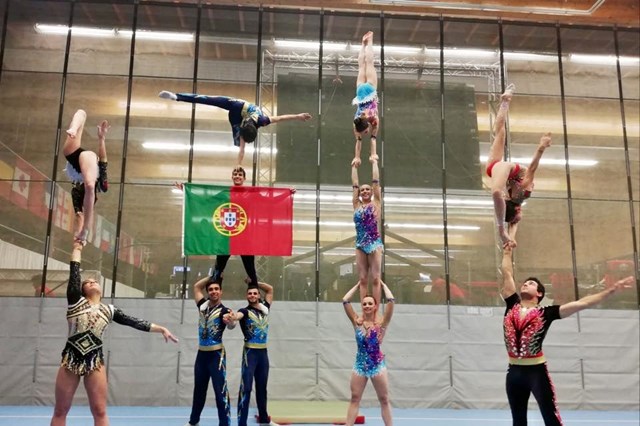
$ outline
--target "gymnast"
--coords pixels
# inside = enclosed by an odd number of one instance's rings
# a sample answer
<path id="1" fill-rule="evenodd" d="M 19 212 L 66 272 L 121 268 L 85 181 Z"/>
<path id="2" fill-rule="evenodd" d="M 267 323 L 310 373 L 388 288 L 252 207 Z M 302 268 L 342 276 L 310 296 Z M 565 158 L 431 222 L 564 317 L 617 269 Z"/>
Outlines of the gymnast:
<path id="1" fill-rule="evenodd" d="M 362 37 L 362 43 L 358 58 L 359 69 L 357 79 L 356 96 L 351 103 L 357 107 L 353 123 L 354 125 L 354 134 L 356 138 L 355 149 L 355 155 L 352 164 L 359 167 L 361 160 L 360 156 L 361 152 L 362 136 L 370 132 L 370 161 L 378 159 L 376 146 L 377 136 L 379 130 L 377 84 L 377 76 L 373 61 L 373 32 L 369 31 Z"/>
<path id="2" fill-rule="evenodd" d="M 371 380 L 381 406 L 381 414 L 385 426 L 393 425 L 391 407 L 388 392 L 388 377 L 385 359 L 380 347 L 393 314 L 395 300 L 389 288 L 385 283 L 381 283 L 387 301 L 382 319 L 378 318 L 378 300 L 372 296 L 368 295 L 361 299 L 362 314 L 359 318 L 350 303 L 351 299 L 360 286 L 359 282 L 346 293 L 343 299 L 343 306 L 346 314 L 354 327 L 357 346 L 357 351 L 350 382 L 351 398 L 347 414 L 346 425 L 350 426 L 354 425 L 363 393 L 368 380 Z"/>
<path id="3" fill-rule="evenodd" d="M 372 185 L 364 184 L 360 186 L 358 182 L 358 168 L 352 161 L 351 171 L 353 193 L 352 198 L 354 213 L 354 220 L 356 231 L 356 263 L 358 268 L 360 293 L 360 300 L 367 294 L 369 276 L 372 280 L 372 293 L 375 300 L 380 300 L 381 292 L 381 275 L 382 253 L 383 246 L 380 231 L 381 195 L 381 189 L 379 181 L 379 171 L 377 159 L 372 159 Z"/>
<path id="4" fill-rule="evenodd" d="M 506 135 L 506 119 L 515 87 L 512 83 L 501 96 L 501 102 L 494 126 L 494 139 L 490 149 L 487 162 L 486 173 L 491 179 L 491 187 L 497 227 L 503 246 L 508 245 L 512 247 L 516 246 L 515 236 L 517 231 L 517 226 L 522 217 L 521 204 L 530 197 L 534 186 L 534 176 L 543 153 L 551 144 L 551 134 L 547 133 L 542 136 L 529 166 L 525 167 L 513 162 L 503 160 Z M 505 227 L 506 222 L 509 226 L 508 231 Z"/>
<path id="5" fill-rule="evenodd" d="M 63 153 L 67 160 L 65 171 L 73 185 L 71 195 L 76 217 L 80 220 L 76 220 L 77 227 L 74 231 L 75 239 L 86 245 L 89 230 L 93 227 L 94 213 L 94 205 L 97 200 L 97 191 L 106 193 L 108 189 L 107 168 L 107 155 L 105 143 L 106 134 L 110 127 L 108 121 L 104 120 L 98 126 L 98 154 L 81 148 L 81 140 L 87 113 L 83 110 L 77 110 L 67 131 L 67 135 L 63 148 Z"/>
<path id="6" fill-rule="evenodd" d="M 312 118 L 309 113 L 288 114 L 279 116 L 269 116 L 262 111 L 260 107 L 247 101 L 240 99 L 236 99 L 224 96 L 211 96 L 187 93 L 175 93 L 168 91 L 161 91 L 158 97 L 178 101 L 211 105 L 228 110 L 228 120 L 231 125 L 234 143 L 240 149 L 237 161 L 237 167 L 241 167 L 244 158 L 245 148 L 245 144 L 254 142 L 257 137 L 257 129 L 272 124 L 283 121 L 293 120 L 306 121 Z"/>
<path id="7" fill-rule="evenodd" d="M 545 426 L 563 426 L 557 403 L 555 389 L 550 377 L 542 347 L 543 341 L 552 322 L 601 303 L 626 285 L 632 284 L 635 280 L 633 276 L 620 280 L 611 287 L 601 292 L 583 297 L 578 300 L 559 305 L 543 306 L 539 305 L 545 295 L 545 288 L 538 278 L 529 277 L 521 285 L 519 294 L 517 293 L 513 270 L 512 247 L 506 246 L 503 251 L 502 268 L 503 283 L 501 293 L 506 303 L 503 325 L 504 341 L 508 355 L 509 363 L 506 379 L 506 390 L 514 426 L 527 426 L 528 399 L 532 393 L 537 401 Z"/>
<path id="8" fill-rule="evenodd" d="M 101 302 L 101 286 L 95 279 L 82 279 L 80 273 L 81 253 L 84 245 L 77 238 L 73 244 L 70 266 L 69 284 L 67 288 L 67 319 L 69 326 L 69 336 L 62 352 L 62 362 L 57 374 L 55 389 L 55 407 L 50 426 L 64 426 L 76 391 L 81 378 L 84 378 L 84 383 L 94 421 L 94 426 L 108 426 L 109 420 L 106 412 L 107 400 L 107 375 L 104 363 L 103 344 L 103 334 L 111 321 L 132 327 L 142 331 L 162 333 L 165 341 L 179 341 L 170 331 L 164 327 L 126 315 L 118 308 Z"/>

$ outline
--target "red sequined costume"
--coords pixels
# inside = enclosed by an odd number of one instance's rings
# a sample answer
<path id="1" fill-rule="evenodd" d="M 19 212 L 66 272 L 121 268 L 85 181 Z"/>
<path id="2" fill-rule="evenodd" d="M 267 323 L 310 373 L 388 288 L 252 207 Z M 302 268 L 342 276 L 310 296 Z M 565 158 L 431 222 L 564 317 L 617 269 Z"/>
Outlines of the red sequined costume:
<path id="1" fill-rule="evenodd" d="M 520 304 L 521 300 L 519 294 L 515 293 L 505 300 L 507 306 L 504 317 L 504 339 L 509 358 L 509 367 L 506 379 L 506 390 L 512 414 L 514 426 L 526 426 L 528 401 L 531 392 L 536 399 L 546 426 L 562 426 L 562 421 L 557 407 L 555 389 L 550 377 L 542 349 L 542 343 L 551 324 L 554 320 L 560 319 L 560 305 L 541 307 L 525 308 Z"/>

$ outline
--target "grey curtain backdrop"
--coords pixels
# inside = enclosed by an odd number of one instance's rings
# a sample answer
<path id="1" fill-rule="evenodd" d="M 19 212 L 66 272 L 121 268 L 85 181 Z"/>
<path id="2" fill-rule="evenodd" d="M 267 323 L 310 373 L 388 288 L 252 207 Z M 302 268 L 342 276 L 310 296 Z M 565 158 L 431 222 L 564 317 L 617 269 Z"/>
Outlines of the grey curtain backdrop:
<path id="1" fill-rule="evenodd" d="M 447 306 L 398 305 L 383 346 L 387 358 L 392 402 L 396 407 L 507 408 L 504 386 L 507 360 L 502 338 L 503 308 L 454 306 L 447 313 Z M 552 324 L 544 346 L 550 371 L 556 387 L 561 409 L 634 410 L 639 409 L 639 320 L 637 311 L 590 310 Z M 194 363 L 197 346 L 197 311 L 193 300 L 161 300 L 117 299 L 117 305 L 127 313 L 168 327 L 181 339 L 178 344 L 165 344 L 160 334 L 148 334 L 112 323 L 106 334 L 105 352 L 108 369 L 110 405 L 163 406 L 191 406 Z M 350 372 L 355 352 L 353 332 L 340 303 L 276 302 L 272 308 L 269 342 L 270 373 L 269 400 L 348 400 Z M 52 405 L 54 401 L 54 383 L 67 331 L 65 299 L 0 298 L 0 405 Z M 238 390 L 242 342 L 240 327 L 225 332 L 229 387 L 235 404 Z M 376 405 L 376 398 L 370 385 L 363 398 L 363 406 Z M 81 384 L 74 404 L 87 404 L 86 394 Z M 227 306 L 238 310 L 245 301 L 224 301 Z M 208 405 L 214 405 L 213 392 L 209 392 Z"/>

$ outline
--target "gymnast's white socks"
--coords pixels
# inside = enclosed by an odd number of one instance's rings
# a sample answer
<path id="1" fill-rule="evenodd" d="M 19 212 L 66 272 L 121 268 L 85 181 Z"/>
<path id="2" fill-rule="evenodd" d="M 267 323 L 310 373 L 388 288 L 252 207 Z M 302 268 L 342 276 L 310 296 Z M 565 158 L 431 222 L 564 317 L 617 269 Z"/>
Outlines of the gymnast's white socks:
<path id="1" fill-rule="evenodd" d="M 166 99 L 173 100 L 177 100 L 177 96 L 175 93 L 168 91 L 161 91 L 158 96 L 161 98 Z"/>

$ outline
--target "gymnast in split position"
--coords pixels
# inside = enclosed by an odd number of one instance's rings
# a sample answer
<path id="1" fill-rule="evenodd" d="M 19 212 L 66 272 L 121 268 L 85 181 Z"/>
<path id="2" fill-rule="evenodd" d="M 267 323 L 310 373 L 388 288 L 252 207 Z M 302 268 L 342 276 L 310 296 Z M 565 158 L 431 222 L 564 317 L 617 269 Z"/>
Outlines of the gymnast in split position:
<path id="1" fill-rule="evenodd" d="M 233 137 L 234 145 L 240 148 L 237 161 L 237 167 L 241 167 L 244 157 L 246 143 L 253 143 L 257 137 L 257 129 L 272 124 L 279 122 L 293 120 L 306 121 L 311 119 L 311 115 L 307 113 L 289 114 L 271 117 L 264 113 L 260 107 L 247 101 L 240 99 L 236 99 L 224 96 L 211 96 L 187 93 L 175 93 L 167 91 L 160 91 L 159 97 L 172 100 L 192 103 L 196 103 L 214 106 L 224 109 L 228 111 L 228 120 L 231 125 Z"/>
<path id="2" fill-rule="evenodd" d="M 357 77 L 356 96 L 351 103 L 357 107 L 353 123 L 354 127 L 354 134 L 356 139 L 355 148 L 355 155 L 352 164 L 359 167 L 361 160 L 361 148 L 363 135 L 370 133 L 370 160 L 378 160 L 376 144 L 379 129 L 378 108 L 377 83 L 377 74 L 374 66 L 373 51 L 373 32 L 369 31 L 362 37 L 362 43 L 358 58 L 358 64 L 359 68 Z"/>
<path id="3" fill-rule="evenodd" d="M 378 300 L 372 296 L 368 295 L 361 299 L 362 315 L 358 317 L 352 306 L 350 301 L 354 294 L 360 287 L 359 283 L 346 293 L 343 299 L 344 311 L 354 327 L 357 346 L 357 351 L 350 382 L 351 396 L 346 422 L 346 426 L 353 426 L 357 416 L 361 399 L 368 380 L 370 378 L 381 406 L 381 415 L 385 426 L 392 426 L 392 411 L 389 399 L 387 370 L 384 355 L 380 347 L 393 314 L 395 301 L 392 293 L 386 284 L 382 283 L 386 300 L 386 304 L 382 318 L 378 317 Z"/>
<path id="4" fill-rule="evenodd" d="M 69 326 L 69 336 L 62 352 L 62 361 L 57 375 L 55 387 L 55 407 L 50 426 L 66 426 L 66 418 L 81 378 L 83 378 L 95 426 L 108 426 L 109 420 L 106 412 L 107 400 L 107 372 L 104 364 L 103 343 L 103 335 L 107 327 L 112 321 L 135 328 L 142 331 L 162 333 L 165 341 L 178 342 L 177 338 L 166 328 L 143 320 L 128 316 L 115 306 L 101 302 L 102 294 L 100 284 L 94 279 L 82 279 L 80 273 L 81 254 L 83 247 L 83 243 L 76 239 L 73 244 L 70 265 L 69 283 L 67 289 L 67 319 Z"/>
<path id="5" fill-rule="evenodd" d="M 515 87 L 512 83 L 501 96 L 501 101 L 494 125 L 494 139 L 489 152 L 486 169 L 486 173 L 491 179 L 491 188 L 494 205 L 496 223 L 503 246 L 509 245 L 514 248 L 517 244 L 515 238 L 518 224 L 522 217 L 521 208 L 522 203 L 531 196 L 534 185 L 534 176 L 543 153 L 551 144 L 551 134 L 547 133 L 542 136 L 529 166 L 525 167 L 513 162 L 503 160 L 506 137 L 506 120 Z"/>
<path id="6" fill-rule="evenodd" d="M 65 142 L 63 146 L 63 153 L 67 161 L 65 171 L 73 185 L 71 195 L 76 217 L 80 220 L 76 220 L 77 227 L 74 231 L 75 239 L 86 245 L 89 232 L 93 228 L 94 213 L 94 205 L 97 200 L 97 192 L 107 192 L 108 188 L 107 169 L 107 155 L 105 141 L 106 134 L 110 128 L 109 123 L 105 120 L 98 125 L 98 154 L 81 148 L 81 140 L 86 119 L 86 112 L 80 109 L 76 111 L 68 128 Z"/>

